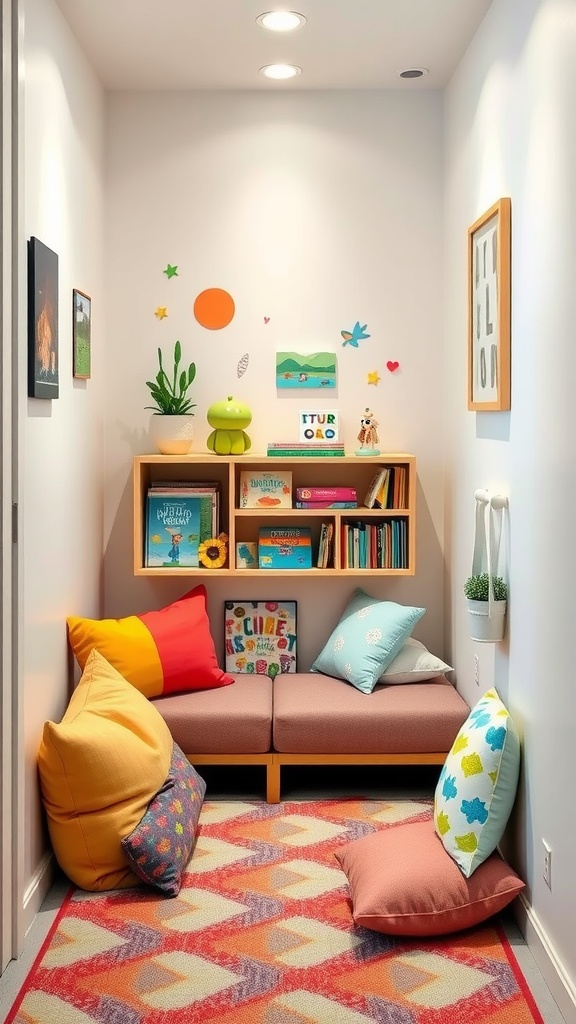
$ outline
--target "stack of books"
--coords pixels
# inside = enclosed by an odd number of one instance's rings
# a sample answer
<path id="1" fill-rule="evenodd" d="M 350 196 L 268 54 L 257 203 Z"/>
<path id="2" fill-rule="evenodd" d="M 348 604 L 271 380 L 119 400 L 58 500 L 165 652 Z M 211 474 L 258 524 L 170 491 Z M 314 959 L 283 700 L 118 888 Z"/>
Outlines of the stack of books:
<path id="1" fill-rule="evenodd" d="M 198 550 L 200 543 L 219 534 L 219 512 L 220 490 L 219 483 L 212 481 L 187 482 L 181 481 L 167 481 L 152 484 L 148 489 L 146 500 L 146 523 L 144 564 L 148 567 L 199 567 Z"/>
<path id="2" fill-rule="evenodd" d="M 260 569 L 308 569 L 312 567 L 311 529 L 307 527 L 273 526 L 275 527 L 260 527 L 258 543 L 258 560 Z"/>
<path id="3" fill-rule="evenodd" d="M 296 488 L 296 496 L 295 507 L 302 509 L 312 509 L 357 508 L 357 493 L 355 488 L 343 486 L 311 486 Z"/>
<path id="4" fill-rule="evenodd" d="M 296 442 L 290 441 L 280 442 L 269 442 L 267 446 L 267 455 L 271 457 L 291 457 L 312 456 L 341 457 L 345 455 L 344 443 L 332 440 L 324 442 Z"/>

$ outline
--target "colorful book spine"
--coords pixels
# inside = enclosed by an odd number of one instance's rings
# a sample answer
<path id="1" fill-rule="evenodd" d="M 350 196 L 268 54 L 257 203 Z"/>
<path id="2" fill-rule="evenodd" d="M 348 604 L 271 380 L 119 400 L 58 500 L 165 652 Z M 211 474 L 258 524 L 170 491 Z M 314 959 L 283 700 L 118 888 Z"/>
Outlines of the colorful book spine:
<path id="1" fill-rule="evenodd" d="M 258 551 L 259 569 L 306 569 L 312 567 L 311 529 L 307 527 L 260 527 L 259 532 Z"/>
<path id="2" fill-rule="evenodd" d="M 355 488 L 342 486 L 324 487 L 319 487 L 311 486 L 309 487 L 298 487 L 296 490 L 296 499 L 299 501 L 334 501 L 347 502 L 351 501 L 356 502 L 357 498 L 357 493 Z"/>
<path id="3" fill-rule="evenodd" d="M 298 501 L 295 503 L 295 507 L 301 509 L 353 509 L 358 507 L 356 500 L 352 501 Z"/>

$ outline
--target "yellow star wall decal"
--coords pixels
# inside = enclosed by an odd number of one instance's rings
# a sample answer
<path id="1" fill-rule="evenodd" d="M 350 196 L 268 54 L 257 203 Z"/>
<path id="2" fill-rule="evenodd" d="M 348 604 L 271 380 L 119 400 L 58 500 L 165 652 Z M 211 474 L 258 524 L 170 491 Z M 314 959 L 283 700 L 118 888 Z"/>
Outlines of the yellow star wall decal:
<path id="1" fill-rule="evenodd" d="M 378 371 L 371 371 L 373 372 L 368 372 L 367 376 L 367 380 L 368 384 L 378 385 L 380 378 Z"/>
<path id="2" fill-rule="evenodd" d="M 158 306 L 155 311 L 155 315 L 160 321 L 168 316 L 167 307 Z"/>

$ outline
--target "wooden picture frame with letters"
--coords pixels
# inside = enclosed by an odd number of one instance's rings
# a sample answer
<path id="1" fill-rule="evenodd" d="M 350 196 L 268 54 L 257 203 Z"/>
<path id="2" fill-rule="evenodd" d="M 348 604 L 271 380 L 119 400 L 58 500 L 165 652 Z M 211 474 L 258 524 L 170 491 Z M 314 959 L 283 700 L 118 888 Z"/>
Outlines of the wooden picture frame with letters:
<path id="1" fill-rule="evenodd" d="M 475 411 L 508 411 L 511 406 L 511 204 L 510 198 L 501 198 L 468 228 L 468 409 Z"/>

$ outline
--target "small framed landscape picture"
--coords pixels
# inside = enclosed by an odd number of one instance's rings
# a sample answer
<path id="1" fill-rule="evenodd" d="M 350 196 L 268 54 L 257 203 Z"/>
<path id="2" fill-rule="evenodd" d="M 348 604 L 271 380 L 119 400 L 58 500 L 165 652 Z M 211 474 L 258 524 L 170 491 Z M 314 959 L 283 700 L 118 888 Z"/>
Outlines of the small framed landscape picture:
<path id="1" fill-rule="evenodd" d="M 236 600 L 224 602 L 225 671 L 233 673 L 269 675 L 273 680 L 277 674 L 296 673 L 297 624 L 297 603 L 293 601 L 249 601 Z"/>
<path id="2" fill-rule="evenodd" d="M 89 379 L 91 375 L 91 297 L 79 290 L 74 288 L 73 293 L 73 377 L 81 379 Z"/>

